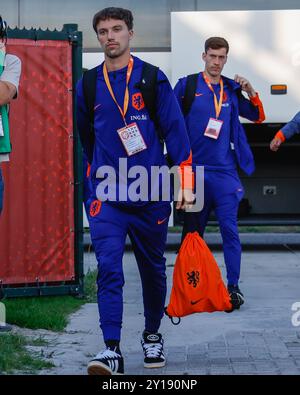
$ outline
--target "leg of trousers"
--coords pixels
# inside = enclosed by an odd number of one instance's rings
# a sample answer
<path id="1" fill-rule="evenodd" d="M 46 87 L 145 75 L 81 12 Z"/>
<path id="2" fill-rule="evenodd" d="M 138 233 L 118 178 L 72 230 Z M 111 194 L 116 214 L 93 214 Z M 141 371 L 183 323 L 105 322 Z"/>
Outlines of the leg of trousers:
<path id="1" fill-rule="evenodd" d="M 109 339 L 120 340 L 123 310 L 123 293 L 124 279 L 122 261 L 125 245 L 126 236 L 128 232 L 132 240 L 135 255 L 137 260 L 142 282 L 146 325 L 147 330 L 154 332 L 158 330 L 163 315 L 166 292 L 165 260 L 163 256 L 166 241 L 168 220 L 170 213 L 170 204 L 152 203 L 146 206 L 127 210 L 103 203 L 100 212 L 94 217 L 89 216 L 91 235 L 98 263 L 98 303 L 101 327 L 105 341 Z"/>
<path id="2" fill-rule="evenodd" d="M 171 211 L 169 203 L 163 203 L 157 204 L 151 203 L 129 226 L 129 232 L 138 266 L 142 283 L 145 323 L 145 329 L 153 334 L 158 331 L 164 312 L 166 293 L 166 268 L 164 254 L 166 242 L 169 216 Z"/>
<path id="3" fill-rule="evenodd" d="M 99 314 L 100 318 L 100 326 L 103 333 L 104 341 L 111 340 L 120 340 L 121 332 L 123 309 L 123 292 L 124 278 L 122 265 L 123 253 L 124 253 L 128 219 L 126 214 L 117 208 L 103 202 L 100 212 L 94 217 L 89 216 L 90 228 L 91 236 L 98 264 L 98 274 L 97 281 L 98 289 L 97 293 Z"/>
<path id="4" fill-rule="evenodd" d="M 233 285 L 237 285 L 240 277 L 241 255 L 241 250 L 242 252 L 238 231 L 237 217 L 239 202 L 237 195 L 235 194 L 224 195 L 216 201 L 215 213 L 219 223 L 221 235 L 222 234 L 224 258 L 227 271 L 227 276 L 228 284 Z"/>
<path id="5" fill-rule="evenodd" d="M 213 201 L 211 188 L 208 182 L 205 179 L 204 188 L 204 205 L 203 209 L 199 212 L 184 212 L 184 221 L 181 240 L 181 245 L 187 233 L 197 231 L 202 238 L 207 224 L 210 213 L 213 208 Z"/>

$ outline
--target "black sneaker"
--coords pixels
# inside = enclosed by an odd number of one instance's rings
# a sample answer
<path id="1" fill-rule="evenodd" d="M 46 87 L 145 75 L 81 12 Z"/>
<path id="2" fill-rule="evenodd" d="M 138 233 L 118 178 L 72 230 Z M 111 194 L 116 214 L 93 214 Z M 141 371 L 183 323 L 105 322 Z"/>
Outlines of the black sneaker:
<path id="1" fill-rule="evenodd" d="M 12 331 L 12 326 L 8 324 L 3 324 L 5 325 L 0 325 L 0 334 L 3 333 L 8 333 L 8 332 Z"/>
<path id="2" fill-rule="evenodd" d="M 141 342 L 145 358 L 144 359 L 144 368 L 155 368 L 164 367 L 166 362 L 163 349 L 163 344 L 164 342 L 160 333 L 155 333 L 155 334 L 144 331 Z"/>
<path id="3" fill-rule="evenodd" d="M 97 354 L 96 357 L 89 362 L 87 370 L 89 375 L 109 375 L 124 374 L 124 363 L 123 358 L 121 354 L 108 348 L 107 349 Z"/>
<path id="4" fill-rule="evenodd" d="M 228 313 L 232 312 L 233 310 L 240 309 L 240 306 L 244 304 L 244 296 L 237 285 L 228 285 L 228 287 L 227 287 L 231 300 L 232 308 L 231 310 L 227 310 Z"/>

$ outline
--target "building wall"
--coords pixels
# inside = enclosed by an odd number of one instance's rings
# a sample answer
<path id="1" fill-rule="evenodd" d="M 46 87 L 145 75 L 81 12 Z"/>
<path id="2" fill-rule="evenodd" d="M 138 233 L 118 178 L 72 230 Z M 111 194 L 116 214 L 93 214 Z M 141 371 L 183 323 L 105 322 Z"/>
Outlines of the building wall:
<path id="1" fill-rule="evenodd" d="M 132 9 L 134 16 L 134 28 L 136 35 L 132 43 L 133 48 L 137 51 L 162 52 L 170 51 L 171 45 L 171 23 L 170 12 L 175 11 L 242 10 L 296 9 L 300 8 L 299 0 L 287 0 L 283 2 L 279 0 L 237 0 L 188 0 L 154 0 L 150 1 L 132 0 L 117 0 L 113 1 L 101 0 L 74 0 L 70 1 L 52 0 L 0 0 L 0 12 L 11 27 L 42 28 L 56 29 L 60 30 L 65 23 L 77 23 L 84 36 L 84 52 L 98 51 L 98 44 L 92 28 L 92 19 L 94 14 L 101 9 L 112 5 Z"/>

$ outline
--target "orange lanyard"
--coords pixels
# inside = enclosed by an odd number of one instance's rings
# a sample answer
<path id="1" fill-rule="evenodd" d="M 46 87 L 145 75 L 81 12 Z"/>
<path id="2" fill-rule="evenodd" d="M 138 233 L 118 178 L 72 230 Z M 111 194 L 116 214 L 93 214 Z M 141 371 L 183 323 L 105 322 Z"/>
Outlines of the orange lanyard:
<path id="1" fill-rule="evenodd" d="M 127 125 L 125 117 L 128 109 L 129 99 L 129 93 L 128 84 L 132 73 L 134 60 L 131 56 L 128 65 L 126 80 L 126 88 L 125 92 L 124 99 L 123 109 L 121 108 L 116 99 L 109 80 L 107 68 L 105 63 L 104 61 L 103 68 L 103 72 L 105 81 L 112 98 L 116 104 L 121 114 L 125 124 L 127 127 Z"/>
<path id="2" fill-rule="evenodd" d="M 216 114 L 216 118 L 217 120 L 219 116 L 222 108 L 223 98 L 224 87 L 222 77 L 220 80 L 220 96 L 219 101 L 218 103 L 217 97 L 211 84 L 208 78 L 204 72 L 203 73 L 203 77 L 209 89 L 213 92 L 214 98 L 214 102 Z"/>

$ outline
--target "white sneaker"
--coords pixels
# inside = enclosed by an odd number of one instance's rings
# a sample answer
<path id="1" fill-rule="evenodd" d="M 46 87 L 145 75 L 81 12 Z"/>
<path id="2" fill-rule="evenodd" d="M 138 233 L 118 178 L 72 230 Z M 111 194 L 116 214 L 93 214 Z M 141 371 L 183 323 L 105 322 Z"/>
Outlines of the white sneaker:
<path id="1" fill-rule="evenodd" d="M 107 349 L 97 354 L 95 358 L 90 361 L 87 368 L 88 375 L 107 375 L 124 374 L 124 361 L 122 355 L 113 350 L 107 348 Z"/>

